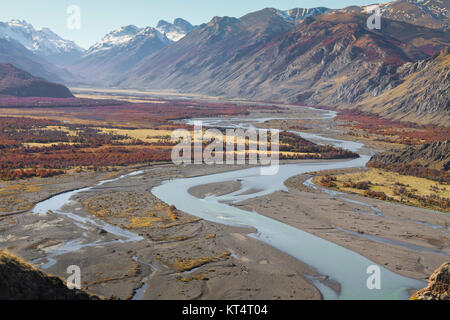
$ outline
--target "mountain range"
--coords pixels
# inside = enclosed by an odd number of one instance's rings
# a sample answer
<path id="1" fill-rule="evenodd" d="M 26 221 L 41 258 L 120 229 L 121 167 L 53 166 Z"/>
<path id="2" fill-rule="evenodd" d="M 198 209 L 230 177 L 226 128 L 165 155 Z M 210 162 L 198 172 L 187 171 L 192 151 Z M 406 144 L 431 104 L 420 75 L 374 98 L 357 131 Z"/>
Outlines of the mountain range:
<path id="1" fill-rule="evenodd" d="M 53 63 L 57 64 L 61 64 L 69 62 L 80 57 L 83 52 L 83 49 L 76 45 L 73 41 L 65 40 L 60 37 L 48 28 L 36 29 L 25 21 L 16 20 L 12 20 L 6 23 L 0 22 L 0 38 L 16 40 L 18 42 L 30 51 L 42 57 L 46 58 Z"/>
<path id="2" fill-rule="evenodd" d="M 72 43 L 64 41 L 47 29 L 35 30 L 28 24 L 16 20 L 0 25 L 0 62 L 20 63 L 19 67 L 34 74 L 53 80 L 59 78 L 69 83 L 115 87 L 149 89 L 173 89 L 183 92 L 193 92 L 226 97 L 332 106 L 340 108 L 357 108 L 376 113 L 392 119 L 449 125 L 450 121 L 448 95 L 448 50 L 450 39 L 448 23 L 450 16 L 449 0 L 398 0 L 393 2 L 378 5 L 382 14 L 381 30 L 372 30 L 367 27 L 367 18 L 375 10 L 374 6 L 353 6 L 337 10 L 320 7 L 311 9 L 297 8 L 285 11 L 269 8 L 248 14 L 240 18 L 226 17 L 214 17 L 209 23 L 193 26 L 185 20 L 177 19 L 172 23 L 161 20 L 156 27 L 140 28 L 130 25 L 111 32 L 87 50 L 82 50 Z M 21 36 L 20 25 L 24 29 L 23 34 L 37 36 Z M 54 77 L 44 76 L 45 71 Z"/>
<path id="3" fill-rule="evenodd" d="M 90 48 L 77 60 L 67 67 L 70 72 L 83 78 L 84 82 L 103 83 L 109 79 L 114 78 L 136 66 L 141 60 L 179 40 L 195 28 L 188 22 L 180 18 L 175 20 L 173 24 L 162 20 L 158 24 L 156 28 L 151 27 L 141 28 L 131 25 L 120 28 L 111 32 Z"/>

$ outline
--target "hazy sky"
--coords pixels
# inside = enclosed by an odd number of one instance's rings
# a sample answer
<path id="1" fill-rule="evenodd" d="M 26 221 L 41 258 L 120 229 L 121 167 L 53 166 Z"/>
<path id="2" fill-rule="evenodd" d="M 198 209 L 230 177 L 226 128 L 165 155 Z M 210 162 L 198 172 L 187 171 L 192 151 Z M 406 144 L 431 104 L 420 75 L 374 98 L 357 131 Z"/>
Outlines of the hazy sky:
<path id="1" fill-rule="evenodd" d="M 162 19 L 172 22 L 176 18 L 180 17 L 194 24 L 207 23 L 213 16 L 228 16 L 241 17 L 247 13 L 267 7 L 272 7 L 280 9 L 289 9 L 297 7 L 307 8 L 321 6 L 332 8 L 340 8 L 350 5 L 364 5 L 389 1 L 365 0 L 200 0 L 84 0 L 0 0 L 0 21 L 7 21 L 13 19 L 25 20 L 36 28 L 48 27 L 64 38 L 72 40 L 86 49 L 111 31 L 125 25 L 133 24 L 139 27 L 154 26 Z M 77 30 L 72 30 L 67 27 L 67 8 L 71 5 L 77 5 L 81 10 L 81 28 Z"/>

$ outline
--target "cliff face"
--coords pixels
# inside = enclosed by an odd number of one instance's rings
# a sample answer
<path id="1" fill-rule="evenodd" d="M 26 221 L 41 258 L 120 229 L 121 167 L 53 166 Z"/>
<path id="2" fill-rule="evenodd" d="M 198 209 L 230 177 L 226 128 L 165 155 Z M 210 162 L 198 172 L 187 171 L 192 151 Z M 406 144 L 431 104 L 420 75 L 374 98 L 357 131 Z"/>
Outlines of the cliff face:
<path id="1" fill-rule="evenodd" d="M 37 78 L 26 72 L 17 68 L 10 64 L 0 64 L 0 96 L 4 95 L 22 97 L 39 97 L 62 98 L 69 98 L 73 97 L 68 88 L 63 85 L 49 82 L 41 78 Z"/>
<path id="2" fill-rule="evenodd" d="M 367 166 L 369 167 L 380 168 L 391 171 L 397 172 L 401 174 L 421 177 L 443 182 L 450 182 L 450 140 L 445 141 L 439 141 L 432 143 L 423 145 L 419 147 L 408 147 L 404 149 L 384 152 L 376 155 L 372 157 Z"/>
<path id="3" fill-rule="evenodd" d="M 447 262 L 437 269 L 430 277 L 428 286 L 414 294 L 411 298 L 411 300 L 450 300 L 450 263 Z"/>
<path id="4" fill-rule="evenodd" d="M 387 167 L 396 165 L 397 164 L 408 164 L 421 166 L 441 171 L 448 171 L 450 168 L 450 141 L 439 141 L 432 143 L 423 145 L 419 147 L 408 147 L 404 149 L 392 151 L 389 151 L 375 155 L 369 163 L 373 164 L 378 163 Z"/>
<path id="5" fill-rule="evenodd" d="M 433 123 L 448 126 L 450 122 L 450 48 L 448 47 L 435 57 L 413 63 L 407 63 L 397 69 L 395 74 L 389 79 L 384 87 L 388 87 L 391 89 L 383 91 L 383 83 L 380 82 L 380 94 L 374 93 L 376 96 L 368 97 L 359 103 L 356 108 L 378 114 L 384 117 L 396 120 L 416 122 L 417 123 Z"/>
<path id="6" fill-rule="evenodd" d="M 93 296 L 81 290 L 70 290 L 60 278 L 46 275 L 33 266 L 23 261 L 19 258 L 5 251 L 0 250 L 0 300 L 98 300 L 100 297 Z"/>

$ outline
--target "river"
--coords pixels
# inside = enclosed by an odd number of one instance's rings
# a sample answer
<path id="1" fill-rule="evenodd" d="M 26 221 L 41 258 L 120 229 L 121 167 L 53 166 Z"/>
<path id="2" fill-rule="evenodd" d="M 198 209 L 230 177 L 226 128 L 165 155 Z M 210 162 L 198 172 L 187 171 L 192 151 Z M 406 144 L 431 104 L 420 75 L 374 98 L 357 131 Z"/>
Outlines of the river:
<path id="1" fill-rule="evenodd" d="M 336 292 L 315 278 L 311 278 L 325 299 L 407 299 L 409 295 L 407 290 L 422 288 L 425 282 L 401 276 L 380 266 L 381 290 L 367 288 L 367 280 L 370 275 L 366 271 L 375 263 L 357 253 L 326 240 L 257 213 L 240 210 L 231 204 L 237 202 L 273 193 L 277 191 L 286 190 L 284 182 L 291 177 L 308 172 L 322 170 L 364 167 L 371 156 L 361 154 L 360 158 L 348 160 L 328 161 L 311 161 L 303 163 L 281 165 L 278 174 L 274 176 L 263 176 L 259 167 L 197 177 L 169 180 L 152 189 L 152 193 L 161 200 L 170 205 L 174 205 L 180 210 L 209 221 L 231 226 L 254 227 L 258 232 L 248 235 L 294 257 L 340 284 L 341 288 L 340 292 Z M 55 264 L 57 256 L 79 250 L 84 247 L 105 245 L 118 243 L 143 241 L 140 236 L 115 226 L 110 225 L 96 218 L 87 218 L 68 211 L 65 207 L 77 193 L 88 192 L 95 187 L 133 176 L 142 174 L 147 171 L 137 171 L 115 179 L 103 181 L 94 186 L 60 194 L 38 203 L 32 211 L 37 214 L 44 215 L 49 211 L 72 219 L 76 227 L 84 228 L 88 224 L 101 228 L 119 237 L 119 240 L 107 242 L 96 241 L 87 243 L 81 239 L 75 239 L 47 252 L 46 261 L 42 268 L 48 268 Z M 219 197 L 211 196 L 201 200 L 193 196 L 187 191 L 196 186 L 226 181 L 240 181 L 242 186 L 241 190 Z M 274 118 L 248 119 L 244 118 L 212 119 L 201 119 L 205 126 L 217 127 L 250 128 L 254 122 L 263 122 Z M 360 143 L 335 139 L 307 133 L 295 132 L 305 138 L 318 143 L 330 144 L 357 152 L 364 146 Z M 329 111 L 321 111 L 316 119 L 332 119 L 336 114 Z M 258 189 L 258 192 L 242 195 L 246 191 Z M 32 262 L 37 263 L 45 258 L 41 258 Z"/>

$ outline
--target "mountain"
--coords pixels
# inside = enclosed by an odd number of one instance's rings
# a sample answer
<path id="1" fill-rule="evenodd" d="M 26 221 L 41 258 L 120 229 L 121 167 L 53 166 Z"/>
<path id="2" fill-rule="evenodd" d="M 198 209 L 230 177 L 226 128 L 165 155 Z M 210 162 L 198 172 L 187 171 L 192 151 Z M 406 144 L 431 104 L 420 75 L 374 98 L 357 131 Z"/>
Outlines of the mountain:
<path id="1" fill-rule="evenodd" d="M 199 92 L 212 95 L 247 98 L 259 100 L 298 102 L 318 105 L 351 106 L 370 96 L 380 94 L 396 85 L 394 81 L 397 69 L 404 64 L 428 58 L 450 44 L 450 33 L 393 20 L 383 19 L 383 30 L 369 30 L 366 25 L 368 14 L 341 12 L 333 12 L 311 16 L 297 22 L 287 19 L 275 9 L 265 9 L 240 18 L 216 17 L 207 24 L 201 25 L 179 41 L 146 58 L 116 82 L 119 86 L 158 89 L 175 89 L 187 92 Z"/>
<path id="2" fill-rule="evenodd" d="M 7 22 L 0 22 L 0 38 L 7 39 L 11 39 L 16 41 L 35 54 L 46 59 L 51 62 L 57 65 L 69 63 L 80 57 L 84 50 L 71 41 L 63 39 L 48 28 L 36 29 L 31 25 L 24 21 L 16 20 L 12 20 Z"/>
<path id="3" fill-rule="evenodd" d="M 10 64 L 0 64 L 0 95 L 23 97 L 41 97 L 64 98 L 74 97 L 69 90 L 65 86 L 58 84 L 49 82 L 41 78 L 37 78 L 26 72 L 17 68 Z"/>
<path id="4" fill-rule="evenodd" d="M 281 17 L 287 21 L 294 22 L 300 22 L 306 18 L 333 12 L 333 10 L 325 7 L 317 7 L 315 8 L 296 8 L 289 10 L 276 10 L 276 13 Z"/>
<path id="5" fill-rule="evenodd" d="M 175 19 L 173 24 L 161 20 L 156 28 L 151 27 L 139 28 L 133 25 L 126 26 L 113 31 L 91 47 L 81 58 L 67 68 L 74 74 L 82 76 L 89 82 L 106 84 L 106 83 L 134 67 L 145 58 L 157 52 L 183 37 L 195 28 L 188 22 L 182 19 Z"/>
<path id="6" fill-rule="evenodd" d="M 132 85 L 135 81 L 137 86 L 163 88 L 174 88 L 189 91 L 211 91 L 215 88 L 220 89 L 222 85 L 217 83 L 226 81 L 231 68 L 246 74 L 240 64 L 233 67 L 232 63 L 249 57 L 250 53 L 262 48 L 272 37 L 281 36 L 290 31 L 294 25 L 279 15 L 275 9 L 267 9 L 256 13 L 252 13 L 240 19 L 228 17 L 215 17 L 209 23 L 199 26 L 179 41 L 163 49 L 157 53 L 143 60 L 135 69 L 130 71 L 120 82 L 121 85 Z"/>
<path id="7" fill-rule="evenodd" d="M 375 7 L 379 7 L 383 18 L 404 22 L 436 29 L 449 30 L 450 12 L 450 2 L 447 0 L 399 0 L 392 2 L 360 7 L 356 6 L 349 7 L 336 11 L 341 12 L 370 13 Z"/>
<path id="8" fill-rule="evenodd" d="M 450 170 L 450 141 L 438 141 L 436 142 L 427 144 L 417 147 L 410 146 L 400 150 L 389 151 L 382 153 L 380 153 L 372 157 L 370 164 L 373 166 L 377 164 L 385 167 L 394 166 L 400 164 L 406 164 L 421 166 L 441 171 L 446 171 Z"/>
<path id="9" fill-rule="evenodd" d="M 110 33 L 88 50 L 79 61 L 68 67 L 69 71 L 75 74 L 85 77 L 88 81 L 99 82 L 104 82 L 132 68 L 144 58 L 156 52 L 169 45 L 172 42 L 163 34 L 156 29 L 151 27 L 141 29 L 131 25 L 123 27 Z"/>
<path id="10" fill-rule="evenodd" d="M 374 97 L 370 97 L 360 102 L 356 108 L 374 113 L 377 113 L 384 117 L 395 120 L 437 124 L 448 126 L 450 121 L 450 47 L 446 47 L 440 54 L 430 58 L 413 63 L 407 63 L 398 68 L 393 80 L 391 82 L 392 89 Z"/>
<path id="11" fill-rule="evenodd" d="M 61 75 L 67 75 L 67 73 L 53 65 L 43 58 L 35 54 L 16 41 L 11 39 L 4 39 L 0 38 L 0 63 L 10 63 L 36 76 L 51 80 L 52 81 L 61 81 Z"/>
<path id="12" fill-rule="evenodd" d="M 159 21 L 158 25 L 157 25 L 156 29 L 163 34 L 169 39 L 174 42 L 178 41 L 184 37 L 187 34 L 196 28 L 187 21 L 180 18 L 174 20 L 173 24 L 163 20 Z"/>

